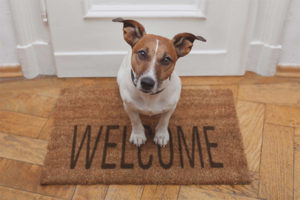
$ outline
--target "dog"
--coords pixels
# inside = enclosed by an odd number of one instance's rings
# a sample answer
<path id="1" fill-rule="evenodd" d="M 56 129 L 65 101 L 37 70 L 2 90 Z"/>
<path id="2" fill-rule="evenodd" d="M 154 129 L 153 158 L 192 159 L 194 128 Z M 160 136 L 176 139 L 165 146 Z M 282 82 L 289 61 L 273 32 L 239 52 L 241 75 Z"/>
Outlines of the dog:
<path id="1" fill-rule="evenodd" d="M 175 109 L 181 93 L 181 80 L 174 70 L 176 62 L 179 58 L 188 54 L 191 50 L 195 40 L 206 41 L 202 36 L 196 36 L 190 33 L 180 33 L 174 36 L 172 40 L 166 38 L 158 35 L 151 34 L 147 34 L 142 24 L 134 20 L 126 20 L 122 18 L 116 18 L 111 21 L 123 23 L 123 36 L 125 41 L 131 46 L 131 50 L 128 55 L 124 58 L 117 75 L 117 81 L 119 86 L 120 94 L 124 108 L 130 119 L 132 127 L 132 130 L 129 141 L 139 147 L 140 145 L 145 144 L 146 140 L 145 132 L 139 114 L 148 115 L 154 115 L 161 114 L 160 118 L 155 130 L 154 142 L 162 147 L 166 146 L 169 140 L 168 126 L 169 120 Z"/>

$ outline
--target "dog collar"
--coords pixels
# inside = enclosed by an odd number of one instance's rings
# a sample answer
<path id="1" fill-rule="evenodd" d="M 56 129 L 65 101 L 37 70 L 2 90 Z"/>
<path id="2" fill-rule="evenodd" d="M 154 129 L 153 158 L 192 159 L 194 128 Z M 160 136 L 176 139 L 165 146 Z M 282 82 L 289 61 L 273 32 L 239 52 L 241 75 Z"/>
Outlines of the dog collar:
<path id="1" fill-rule="evenodd" d="M 134 74 L 132 68 L 131 71 L 131 78 L 132 82 L 135 87 L 137 86 L 135 82 L 134 81 Z M 162 92 L 165 88 L 163 88 L 163 89 L 158 91 L 154 93 L 149 94 L 151 95 L 155 95 Z M 169 80 L 171 80 L 171 76 L 170 75 Z"/>

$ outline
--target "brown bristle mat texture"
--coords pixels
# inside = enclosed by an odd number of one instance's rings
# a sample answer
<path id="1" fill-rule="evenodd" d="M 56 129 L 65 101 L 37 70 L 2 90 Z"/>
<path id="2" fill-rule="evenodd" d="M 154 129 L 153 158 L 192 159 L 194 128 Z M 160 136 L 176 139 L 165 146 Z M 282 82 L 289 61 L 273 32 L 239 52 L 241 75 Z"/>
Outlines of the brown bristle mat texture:
<path id="1" fill-rule="evenodd" d="M 170 142 L 164 149 L 154 144 L 153 139 L 155 132 L 155 126 L 159 119 L 159 115 L 150 117 L 141 116 L 144 125 L 147 138 L 147 142 L 139 148 L 129 143 L 129 138 L 131 131 L 130 121 L 123 108 L 117 85 L 108 86 L 69 88 L 63 90 L 53 113 L 54 121 L 51 137 L 41 176 L 41 184 L 176 184 L 248 184 L 250 180 L 246 157 L 243 150 L 243 146 L 234 104 L 233 96 L 231 90 L 202 90 L 195 87 L 183 87 L 180 100 L 169 124 Z"/>

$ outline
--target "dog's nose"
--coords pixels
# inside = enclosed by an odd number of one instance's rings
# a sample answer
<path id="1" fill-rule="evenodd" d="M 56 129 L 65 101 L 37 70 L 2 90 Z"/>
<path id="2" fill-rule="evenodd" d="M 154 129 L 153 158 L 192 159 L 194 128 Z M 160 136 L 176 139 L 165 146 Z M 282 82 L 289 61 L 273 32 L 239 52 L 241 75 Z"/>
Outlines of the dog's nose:
<path id="1" fill-rule="evenodd" d="M 141 81 L 141 85 L 144 90 L 151 90 L 154 86 L 155 83 L 153 79 L 148 77 L 144 77 L 146 78 L 142 78 Z"/>

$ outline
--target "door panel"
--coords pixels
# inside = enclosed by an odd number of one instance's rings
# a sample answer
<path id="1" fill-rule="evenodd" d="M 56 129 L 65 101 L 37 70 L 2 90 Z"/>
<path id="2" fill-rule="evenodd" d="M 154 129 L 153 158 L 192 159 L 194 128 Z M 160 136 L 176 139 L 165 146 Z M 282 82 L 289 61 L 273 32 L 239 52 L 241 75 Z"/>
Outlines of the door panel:
<path id="1" fill-rule="evenodd" d="M 245 43 L 246 26 L 247 24 L 249 4 L 250 0 L 225 0 L 221 1 L 217 0 L 152 0 L 151 4 L 136 0 L 116 0 L 112 1 L 106 0 L 47 0 L 47 6 L 48 18 L 55 58 L 58 76 L 63 77 L 86 76 L 86 77 L 111 76 L 116 76 L 119 67 L 123 57 L 127 52 L 129 47 L 123 39 L 122 32 L 122 24 L 110 22 L 114 17 L 121 17 L 132 18 L 137 20 L 144 25 L 147 33 L 159 34 L 166 37 L 171 38 L 176 34 L 182 32 L 189 32 L 200 35 L 206 38 L 208 42 L 204 43 L 195 41 L 193 49 L 191 53 L 185 57 L 180 59 L 176 65 L 176 70 L 179 75 L 240 75 L 244 73 Z"/>
<path id="2" fill-rule="evenodd" d="M 116 0 L 112 1 L 106 0 L 87 0 L 84 2 L 86 11 L 85 16 L 87 18 L 112 17 L 116 16 L 131 17 L 180 17 L 185 16 L 203 18 L 205 17 L 205 6 L 206 0 L 163 0 L 144 1 L 136 0 Z"/>

